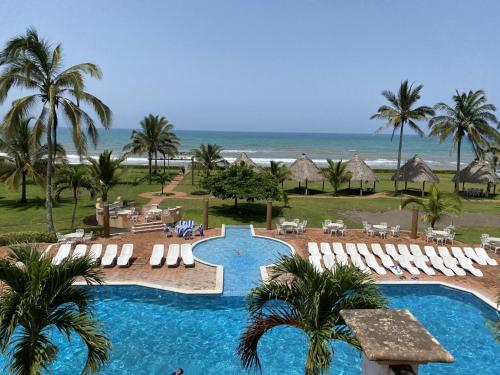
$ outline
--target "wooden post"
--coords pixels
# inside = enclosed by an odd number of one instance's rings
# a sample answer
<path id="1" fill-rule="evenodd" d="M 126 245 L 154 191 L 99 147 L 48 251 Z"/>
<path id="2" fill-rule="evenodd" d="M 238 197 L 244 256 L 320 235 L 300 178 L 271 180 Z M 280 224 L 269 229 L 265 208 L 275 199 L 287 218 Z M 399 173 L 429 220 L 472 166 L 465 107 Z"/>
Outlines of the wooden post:
<path id="1" fill-rule="evenodd" d="M 422 188 L 422 197 L 424 197 L 425 193 L 425 181 L 423 181 Z"/>
<path id="2" fill-rule="evenodd" d="M 267 202 L 266 221 L 266 228 L 267 230 L 271 230 L 272 228 L 272 199 L 268 197 Z"/>
<path id="3" fill-rule="evenodd" d="M 323 179 L 322 184 L 322 191 L 324 192 L 325 181 Z"/>
<path id="4" fill-rule="evenodd" d="M 209 226 L 208 219 L 208 214 L 209 202 L 208 198 L 204 198 L 203 203 L 203 225 L 204 229 L 208 229 L 208 224 Z"/>
<path id="5" fill-rule="evenodd" d="M 405 192 L 407 189 L 407 180 L 405 180 Z"/>
<path id="6" fill-rule="evenodd" d="M 308 195 L 308 181 L 306 178 L 305 183 L 305 195 Z"/>
<path id="7" fill-rule="evenodd" d="M 418 235 L 418 219 L 419 211 L 417 207 L 413 208 L 412 217 L 411 237 L 411 238 L 416 239 Z"/>
<path id="8" fill-rule="evenodd" d="M 373 191 L 375 194 L 376 182 L 377 181 L 374 181 L 373 184 Z"/>
<path id="9" fill-rule="evenodd" d="M 192 157 L 191 160 L 191 174 L 192 176 L 191 181 L 193 186 L 194 184 L 194 157 Z"/>
<path id="10" fill-rule="evenodd" d="M 348 188 L 350 191 L 351 185 L 351 180 L 349 180 L 348 183 Z"/>
<path id="11" fill-rule="evenodd" d="M 362 194 L 363 192 L 363 182 L 361 179 L 360 184 L 360 196 L 364 195 Z"/>

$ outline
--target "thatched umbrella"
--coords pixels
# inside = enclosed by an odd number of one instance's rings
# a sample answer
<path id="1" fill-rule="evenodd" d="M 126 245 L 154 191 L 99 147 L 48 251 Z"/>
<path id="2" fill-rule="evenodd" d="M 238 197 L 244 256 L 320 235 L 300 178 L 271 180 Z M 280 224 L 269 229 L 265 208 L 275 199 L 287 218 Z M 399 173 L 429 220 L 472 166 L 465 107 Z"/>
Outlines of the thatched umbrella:
<path id="1" fill-rule="evenodd" d="M 378 180 L 377 176 L 369 166 L 356 154 L 354 154 L 351 160 L 346 163 L 346 170 L 351 173 L 351 177 L 349 183 L 350 188 L 350 181 L 360 181 L 360 195 L 362 195 L 363 189 L 363 181 L 368 182 L 373 182 L 373 188 L 375 192 L 375 185 Z"/>
<path id="2" fill-rule="evenodd" d="M 494 192 L 496 189 L 496 184 L 500 183 L 500 179 L 493 169 L 488 161 L 484 160 L 474 160 L 458 173 L 459 181 L 463 183 L 462 189 L 464 189 L 464 183 L 468 183 L 487 184 L 487 192 L 491 183 L 494 187 Z M 452 180 L 454 183 L 456 180 L 458 175 L 455 175 Z"/>
<path id="3" fill-rule="evenodd" d="M 324 176 L 321 170 L 307 155 L 303 154 L 298 158 L 290 165 L 289 169 L 291 173 L 294 180 L 299 181 L 299 188 L 300 186 L 300 181 L 305 181 L 305 192 L 307 196 L 307 189 L 308 181 L 324 181 Z"/>
<path id="4" fill-rule="evenodd" d="M 242 152 L 239 156 L 232 164 L 236 165 L 240 165 L 242 163 L 248 167 L 259 173 L 264 171 L 263 170 L 263 169 L 256 164 L 245 152 Z"/>
<path id="5" fill-rule="evenodd" d="M 439 178 L 434 174 L 430 168 L 418 155 L 415 155 L 410 159 L 390 178 L 394 181 L 405 181 L 405 190 L 407 189 L 407 182 L 422 183 L 422 196 L 424 196 L 426 182 L 435 183 L 439 183 Z"/>

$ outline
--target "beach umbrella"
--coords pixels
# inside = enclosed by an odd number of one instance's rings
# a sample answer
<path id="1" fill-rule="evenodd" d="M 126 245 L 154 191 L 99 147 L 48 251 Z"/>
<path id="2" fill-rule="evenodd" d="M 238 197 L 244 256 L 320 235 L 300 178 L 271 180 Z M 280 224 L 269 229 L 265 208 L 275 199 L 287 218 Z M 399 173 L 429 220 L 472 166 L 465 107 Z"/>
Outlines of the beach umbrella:
<path id="1" fill-rule="evenodd" d="M 433 183 L 439 183 L 439 178 L 434 174 L 430 168 L 418 155 L 415 155 L 410 159 L 390 178 L 394 181 L 405 181 L 405 190 L 406 190 L 408 182 L 418 183 L 422 183 L 422 196 L 424 196 L 426 182 Z"/>
<path id="2" fill-rule="evenodd" d="M 462 189 L 464 189 L 464 184 L 466 183 L 487 184 L 487 190 L 489 190 L 490 184 L 493 184 L 495 192 L 496 188 L 496 184 L 500 183 L 500 179 L 493 169 L 488 161 L 484 160 L 473 160 L 472 162 L 460 171 L 458 175 L 459 181 L 463 183 Z M 456 181 L 457 175 L 455 175 L 452 180 L 454 182 Z"/>
<path id="3" fill-rule="evenodd" d="M 239 165 L 242 163 L 251 169 L 258 173 L 263 172 L 263 169 L 256 164 L 245 152 L 242 152 L 239 156 L 232 164 L 235 165 Z"/>
<path id="4" fill-rule="evenodd" d="M 351 160 L 346 163 L 346 170 L 350 172 L 351 176 L 349 183 L 350 187 L 350 181 L 360 181 L 360 195 L 362 195 L 363 189 L 363 182 L 373 182 L 373 188 L 375 192 L 375 185 L 378 180 L 377 176 L 369 166 L 356 154 L 354 154 Z"/>
<path id="5" fill-rule="evenodd" d="M 311 181 L 313 182 L 318 181 L 324 181 L 324 176 L 321 169 L 305 154 L 303 154 L 298 158 L 290 165 L 289 169 L 291 173 L 294 180 L 299 181 L 299 187 L 300 185 L 300 181 L 305 181 L 305 193 L 307 196 L 308 182 Z"/>

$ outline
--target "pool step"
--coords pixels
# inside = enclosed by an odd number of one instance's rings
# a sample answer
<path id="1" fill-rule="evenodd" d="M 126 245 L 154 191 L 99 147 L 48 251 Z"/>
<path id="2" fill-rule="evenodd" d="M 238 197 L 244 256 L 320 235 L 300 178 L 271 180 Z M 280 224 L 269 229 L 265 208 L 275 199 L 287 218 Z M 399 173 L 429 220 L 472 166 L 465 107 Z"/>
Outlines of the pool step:
<path id="1" fill-rule="evenodd" d="M 164 230 L 163 229 L 164 224 L 160 221 L 156 221 L 154 222 L 135 224 L 131 229 L 132 233 L 140 233 L 158 231 Z"/>

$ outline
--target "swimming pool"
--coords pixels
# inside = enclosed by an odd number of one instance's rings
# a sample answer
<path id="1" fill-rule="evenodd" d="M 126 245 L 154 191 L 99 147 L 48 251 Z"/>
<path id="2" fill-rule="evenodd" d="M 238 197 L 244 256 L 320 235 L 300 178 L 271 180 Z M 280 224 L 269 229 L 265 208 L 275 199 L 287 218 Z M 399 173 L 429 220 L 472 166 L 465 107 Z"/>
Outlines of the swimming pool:
<path id="1" fill-rule="evenodd" d="M 111 361 L 101 374 L 162 375 L 169 374 L 180 366 L 184 368 L 186 375 L 209 374 L 247 374 L 240 367 L 234 353 L 239 337 L 248 317 L 242 297 L 184 295 L 136 286 L 95 286 L 97 318 L 104 322 L 113 343 Z M 498 317 L 496 311 L 471 294 L 436 285 L 419 285 L 403 286 L 385 285 L 381 287 L 389 298 L 392 308 L 409 308 L 433 335 L 455 356 L 456 362 L 450 365 L 436 364 L 421 367 L 422 374 L 497 374 L 500 367 L 500 346 L 494 339 L 494 325 Z M 280 328 L 265 336 L 259 347 L 263 366 L 263 374 L 277 375 L 288 374 L 303 374 L 306 349 L 306 338 L 297 330 Z M 60 375 L 72 375 L 78 373 L 84 360 L 85 352 L 82 343 L 75 339 L 71 346 L 55 331 L 53 335 L 60 349 L 59 357 L 53 367 L 53 373 Z M 336 351 L 331 374 L 360 374 L 360 354 L 344 344 L 335 345 Z M 5 365 L 5 359 L 0 359 L 0 369 Z"/>

